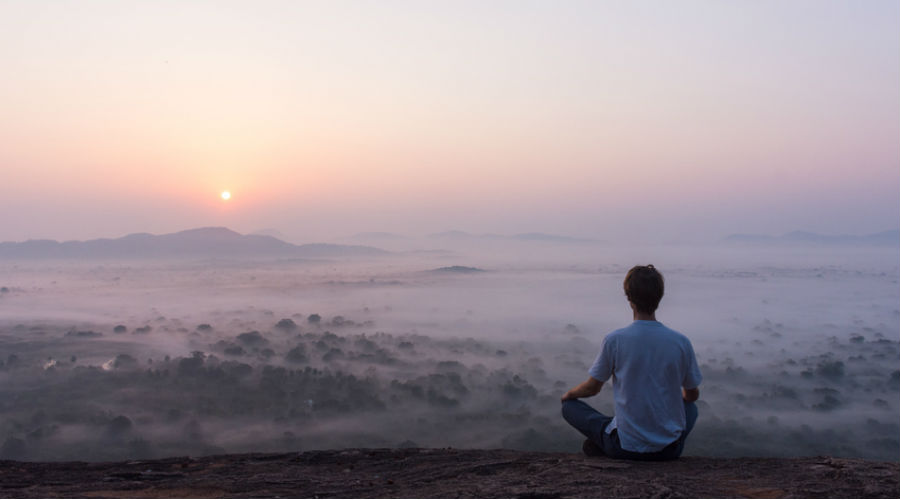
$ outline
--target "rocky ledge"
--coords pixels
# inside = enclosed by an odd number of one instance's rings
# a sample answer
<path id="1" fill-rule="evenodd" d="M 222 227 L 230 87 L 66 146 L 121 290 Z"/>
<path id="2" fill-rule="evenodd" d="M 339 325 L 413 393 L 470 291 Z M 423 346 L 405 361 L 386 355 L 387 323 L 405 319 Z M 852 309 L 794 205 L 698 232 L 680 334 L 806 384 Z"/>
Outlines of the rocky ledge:
<path id="1" fill-rule="evenodd" d="M 101 463 L 0 461 L 0 497 L 107 497 L 130 498 L 200 497 L 450 497 L 681 497 L 758 498 L 791 497 L 900 498 L 900 463 L 824 457 L 798 458 L 719 458 L 685 457 L 673 462 L 636 462 L 587 457 L 577 454 L 529 452 L 501 450 L 415 449 L 355 449 L 271 454 L 262 453 Z"/>

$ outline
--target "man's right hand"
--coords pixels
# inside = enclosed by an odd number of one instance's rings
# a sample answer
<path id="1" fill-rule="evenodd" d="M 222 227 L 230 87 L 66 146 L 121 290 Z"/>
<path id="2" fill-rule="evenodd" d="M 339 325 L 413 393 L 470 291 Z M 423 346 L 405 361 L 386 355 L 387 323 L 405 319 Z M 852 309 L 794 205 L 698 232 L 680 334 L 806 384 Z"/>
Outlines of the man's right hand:
<path id="1" fill-rule="evenodd" d="M 586 381 L 571 389 L 562 396 L 561 401 L 563 402 L 567 400 L 589 397 L 593 396 L 600 392 L 600 391 L 604 383 L 590 377 Z"/>

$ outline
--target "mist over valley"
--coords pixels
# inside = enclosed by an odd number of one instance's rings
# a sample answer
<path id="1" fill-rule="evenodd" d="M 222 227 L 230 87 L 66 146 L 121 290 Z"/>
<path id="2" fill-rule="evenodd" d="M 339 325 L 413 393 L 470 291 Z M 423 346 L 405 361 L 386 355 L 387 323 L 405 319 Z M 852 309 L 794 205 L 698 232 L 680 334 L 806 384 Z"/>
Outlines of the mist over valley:
<path id="1" fill-rule="evenodd" d="M 362 234 L 330 246 L 291 245 L 269 236 L 249 237 L 220 229 L 185 231 L 180 238 L 145 235 L 89 244 L 42 244 L 40 258 L 28 257 L 21 243 L 0 246 L 0 458 L 22 460 L 117 460 L 185 455 L 371 447 L 494 448 L 578 452 L 582 439 L 559 415 L 559 396 L 584 378 L 605 334 L 632 321 L 621 287 L 625 272 L 635 264 L 653 263 L 666 277 L 666 294 L 659 308 L 659 320 L 691 338 L 702 370 L 700 417 L 685 449 L 687 456 L 786 456 L 827 455 L 895 460 L 900 452 L 900 426 L 897 419 L 900 390 L 900 287 L 896 245 L 785 245 L 627 246 L 574 238 L 541 236 L 475 237 L 457 234 L 417 238 L 381 233 Z M 612 387 L 587 401 L 603 412 L 612 413 Z M 138 237 L 150 248 L 120 246 Z"/>

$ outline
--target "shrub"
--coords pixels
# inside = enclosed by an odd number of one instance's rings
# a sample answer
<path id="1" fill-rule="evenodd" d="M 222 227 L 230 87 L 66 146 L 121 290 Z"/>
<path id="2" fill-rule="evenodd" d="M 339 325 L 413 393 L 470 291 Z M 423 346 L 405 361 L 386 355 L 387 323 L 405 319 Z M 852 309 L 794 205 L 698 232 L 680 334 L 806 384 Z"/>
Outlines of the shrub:
<path id="1" fill-rule="evenodd" d="M 296 323 L 292 319 L 288 318 L 284 318 L 276 323 L 275 328 L 286 330 L 292 330 L 297 328 Z"/>
<path id="2" fill-rule="evenodd" d="M 251 346 L 262 346 L 268 344 L 268 340 L 263 337 L 259 332 L 254 330 L 240 334 L 236 337 L 238 341 L 246 345 Z"/>
<path id="3" fill-rule="evenodd" d="M 293 348 L 286 354 L 285 359 L 290 362 L 295 363 L 303 363 L 308 362 L 308 357 L 306 352 L 306 348 L 304 344 L 299 344 Z"/>

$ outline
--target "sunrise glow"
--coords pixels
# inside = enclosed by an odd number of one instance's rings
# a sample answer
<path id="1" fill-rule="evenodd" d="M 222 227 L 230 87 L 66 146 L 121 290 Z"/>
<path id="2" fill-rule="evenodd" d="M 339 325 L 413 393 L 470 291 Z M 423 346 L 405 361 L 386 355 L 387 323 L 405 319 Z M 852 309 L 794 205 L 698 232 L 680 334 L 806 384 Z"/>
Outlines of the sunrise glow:
<path id="1" fill-rule="evenodd" d="M 0 1 L 0 45 L 1 89 L 0 212 L 30 214 L 4 222 L 0 239 L 109 237 L 135 230 L 164 231 L 214 224 L 250 231 L 265 227 L 294 228 L 297 237 L 336 238 L 359 232 L 429 233 L 455 229 L 477 232 L 547 232 L 596 238 L 713 239 L 735 232 L 782 233 L 799 229 L 835 234 L 875 232 L 895 227 L 900 179 L 900 63 L 896 56 L 896 35 L 900 30 L 900 3 L 887 1 L 684 2 L 676 7 L 665 1 L 603 2 L 351 2 L 311 1 L 211 2 L 143 1 L 91 2 L 90 10 L 67 2 Z M 240 186 L 240 210 L 221 210 L 233 199 L 220 185 Z"/>

